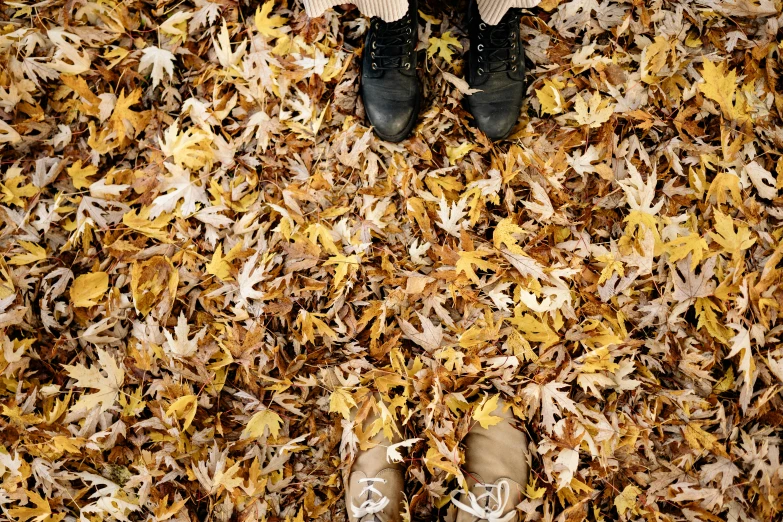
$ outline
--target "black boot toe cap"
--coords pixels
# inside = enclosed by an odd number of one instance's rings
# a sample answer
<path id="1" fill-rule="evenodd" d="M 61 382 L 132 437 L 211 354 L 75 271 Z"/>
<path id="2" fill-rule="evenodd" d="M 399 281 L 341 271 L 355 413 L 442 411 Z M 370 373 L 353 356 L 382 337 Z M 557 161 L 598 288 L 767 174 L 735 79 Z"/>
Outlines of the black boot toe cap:
<path id="1" fill-rule="evenodd" d="M 506 138 L 511 132 L 518 120 L 519 115 L 515 105 L 504 102 L 495 102 L 493 103 L 471 104 L 471 111 L 477 126 L 483 132 L 492 140 L 500 140 Z"/>
<path id="2" fill-rule="evenodd" d="M 373 126 L 376 133 L 381 139 L 391 142 L 399 142 L 406 138 L 410 133 L 415 125 L 418 114 L 418 103 L 405 102 L 405 103 L 384 100 L 383 102 L 375 103 L 369 103 L 365 105 L 365 110 L 369 121 Z"/>

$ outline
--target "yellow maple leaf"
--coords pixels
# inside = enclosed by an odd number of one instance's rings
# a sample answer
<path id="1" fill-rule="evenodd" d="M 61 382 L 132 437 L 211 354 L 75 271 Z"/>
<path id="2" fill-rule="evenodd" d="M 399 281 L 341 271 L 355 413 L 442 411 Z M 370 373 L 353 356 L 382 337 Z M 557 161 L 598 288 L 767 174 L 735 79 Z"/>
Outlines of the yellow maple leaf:
<path id="1" fill-rule="evenodd" d="M 710 335 L 717 340 L 725 344 L 729 343 L 729 338 L 733 335 L 732 331 L 725 327 L 716 312 L 720 312 L 719 306 L 708 298 L 700 297 L 696 299 L 695 308 L 696 314 L 698 318 L 697 328 L 705 328 Z"/>
<path id="2" fill-rule="evenodd" d="M 165 34 L 171 37 L 173 42 L 179 41 L 183 43 L 187 40 L 188 34 L 188 21 L 193 17 L 194 12 L 184 11 L 177 11 L 159 26 L 159 30 Z"/>
<path id="3" fill-rule="evenodd" d="M 339 335 L 325 323 L 320 317 L 325 317 L 326 314 L 320 313 L 309 313 L 302 309 L 298 316 L 295 324 L 300 326 L 303 338 L 302 342 L 314 341 L 317 334 L 326 337 L 335 338 Z"/>
<path id="4" fill-rule="evenodd" d="M 455 463 L 449 460 L 434 447 L 429 447 L 424 459 L 425 464 L 430 471 L 434 473 L 435 468 L 440 469 L 458 478 L 458 479 L 462 478 L 462 474 Z"/>
<path id="5" fill-rule="evenodd" d="M 185 431 L 191 425 L 197 411 L 197 397 L 191 394 L 187 394 L 175 400 L 166 411 L 166 416 L 184 420 L 182 431 Z"/>
<path id="6" fill-rule="evenodd" d="M 580 369 L 581 373 L 595 373 L 599 371 L 606 371 L 613 373 L 619 368 L 619 364 L 614 362 L 614 356 L 610 354 L 608 347 L 604 346 L 591 351 L 583 355 L 578 360 L 582 365 Z"/>
<path id="7" fill-rule="evenodd" d="M 513 234 L 528 234 L 525 230 L 515 224 L 511 218 L 505 218 L 496 225 L 493 235 L 493 243 L 497 249 L 502 249 L 504 245 L 512 253 L 525 256 L 527 255 L 521 247 L 517 244 L 517 240 L 513 236 Z"/>
<path id="8" fill-rule="evenodd" d="M 735 205 L 741 204 L 742 200 L 740 184 L 740 178 L 735 174 L 731 172 L 722 172 L 717 174 L 710 184 L 707 196 L 707 200 L 714 196 L 718 204 L 725 204 L 728 200 L 728 195 L 730 195 Z"/>
<path id="9" fill-rule="evenodd" d="M 737 76 L 735 70 L 727 70 L 726 63 L 721 63 L 717 65 L 706 59 L 703 63 L 702 75 L 705 83 L 699 84 L 699 88 L 706 97 L 718 103 L 725 117 L 742 122 L 748 119 L 746 111 L 746 104 L 743 97 L 739 95 L 736 96 L 736 102 L 733 102 L 735 95 L 737 84 Z"/>
<path id="10" fill-rule="evenodd" d="M 497 266 L 492 262 L 484 260 L 483 258 L 490 254 L 489 252 L 479 251 L 461 251 L 458 253 L 459 259 L 455 265 L 458 274 L 465 273 L 470 280 L 475 284 L 479 284 L 480 280 L 478 276 L 473 269 L 473 264 L 482 270 L 496 270 Z"/>
<path id="11" fill-rule="evenodd" d="M 530 313 L 516 314 L 520 311 L 519 307 L 515 309 L 515 317 L 507 318 L 506 320 L 517 327 L 526 340 L 534 342 L 541 342 L 543 349 L 560 342 L 560 337 L 546 322 L 546 320 L 540 320 Z"/>
<path id="12" fill-rule="evenodd" d="M 332 237 L 331 232 L 327 227 L 320 223 L 314 223 L 309 225 L 305 231 L 305 233 L 308 237 L 309 241 L 315 245 L 319 242 L 330 254 L 339 255 L 339 250 Z"/>
<path id="13" fill-rule="evenodd" d="M 485 396 L 481 403 L 473 410 L 472 419 L 480 424 L 482 428 L 486 429 L 499 423 L 504 419 L 502 417 L 490 415 L 498 408 L 499 394 L 496 394 L 492 396 Z"/>
<path id="14" fill-rule="evenodd" d="M 588 103 L 581 94 L 577 94 L 574 99 L 574 112 L 570 113 L 575 121 L 581 125 L 586 125 L 590 128 L 598 128 L 610 118 L 614 112 L 614 105 L 610 105 L 607 99 L 602 99 L 601 95 L 597 92 L 593 92 Z"/>
<path id="15" fill-rule="evenodd" d="M 609 253 L 600 256 L 596 256 L 596 260 L 600 262 L 606 263 L 606 265 L 603 269 L 597 283 L 599 285 L 611 278 L 615 271 L 620 277 L 624 276 L 624 266 L 620 260 L 616 259 L 614 253 Z"/>
<path id="16" fill-rule="evenodd" d="M 429 37 L 429 46 L 427 50 L 427 54 L 429 58 L 436 54 L 450 64 L 452 63 L 452 57 L 454 53 L 450 46 L 461 49 L 463 48 L 462 44 L 453 36 L 450 31 L 446 31 L 440 38 L 433 36 Z"/>
<path id="17" fill-rule="evenodd" d="M 241 434 L 241 439 L 250 438 L 263 438 L 268 428 L 269 434 L 274 438 L 278 437 L 281 425 L 283 424 L 281 417 L 273 410 L 267 408 L 254 414 Z"/>
<path id="18" fill-rule="evenodd" d="M 130 53 L 130 51 L 121 47 L 117 46 L 107 46 L 103 56 L 103 58 L 110 61 L 108 65 L 107 69 L 111 70 L 114 67 L 123 61 Z"/>
<path id="19" fill-rule="evenodd" d="M 229 281 L 233 279 L 231 276 L 231 266 L 230 262 L 235 259 L 243 247 L 243 243 L 240 241 L 223 257 L 222 244 L 218 244 L 213 254 L 211 261 L 204 266 L 208 274 L 214 275 L 224 281 Z"/>
<path id="20" fill-rule="evenodd" d="M 274 6 L 275 2 L 274 0 L 268 0 L 257 9 L 254 20 L 257 29 L 261 34 L 270 38 L 277 38 L 286 34 L 278 28 L 282 27 L 288 21 L 282 16 L 277 15 L 273 16 L 269 16 Z"/>
<path id="21" fill-rule="evenodd" d="M 140 132 L 145 128 L 151 117 L 151 111 L 143 111 L 139 112 L 133 111 L 130 107 L 140 102 L 142 93 L 141 89 L 135 89 L 126 98 L 125 91 L 121 91 L 109 120 L 109 128 L 114 131 L 121 146 L 125 146 Z"/>
<path id="22" fill-rule="evenodd" d="M 527 497 L 533 500 L 538 499 L 543 497 L 546 491 L 545 487 L 537 488 L 537 478 L 531 474 L 530 482 L 526 485 L 525 494 Z"/>
<path id="23" fill-rule="evenodd" d="M 349 270 L 354 269 L 360 265 L 360 259 L 358 255 L 345 256 L 341 254 L 339 254 L 330 257 L 323 265 L 336 265 L 334 279 L 334 287 L 338 288 L 347 275 Z"/>
<path id="24" fill-rule="evenodd" d="M 427 14 L 420 10 L 419 9 L 418 13 L 421 18 L 427 22 L 434 25 L 437 25 L 441 23 L 441 20 L 433 16 Z"/>
<path id="25" fill-rule="evenodd" d="M 3 194 L 1 201 L 15 206 L 24 207 L 26 204 L 26 199 L 38 194 L 39 189 L 31 183 L 26 183 L 26 177 L 21 175 L 16 175 L 6 179 L 5 183 L 0 183 L 0 188 Z M 17 172 L 21 173 L 21 169 L 15 168 L 9 169 L 8 174 L 13 174 Z"/>
<path id="26" fill-rule="evenodd" d="M 704 258 L 704 253 L 708 248 L 708 243 L 700 234 L 693 232 L 687 236 L 683 236 L 676 238 L 665 245 L 666 250 L 669 254 L 671 263 L 687 258 L 688 254 L 692 254 L 691 263 L 691 269 L 694 270 Z"/>
<path id="27" fill-rule="evenodd" d="M 541 110 L 543 114 L 555 115 L 560 113 L 564 110 L 565 102 L 560 93 L 561 89 L 565 88 L 565 83 L 556 79 L 545 79 L 543 89 L 536 89 L 536 96 L 541 106 Z"/>
<path id="28" fill-rule="evenodd" d="M 456 370 L 458 373 L 462 371 L 463 364 L 463 360 L 465 356 L 463 352 L 455 350 L 453 347 L 447 347 L 437 351 L 435 355 L 439 359 L 444 361 L 443 365 L 447 370 L 452 371 Z"/>
<path id="29" fill-rule="evenodd" d="M 637 512 L 637 498 L 642 492 L 640 488 L 632 485 L 628 485 L 624 489 L 614 500 L 614 505 L 620 515 L 624 515 L 628 511 Z"/>
<path id="30" fill-rule="evenodd" d="M 533 352 L 529 342 L 517 329 L 511 329 L 506 342 L 508 347 L 511 349 L 515 356 L 523 362 L 526 361 L 534 361 L 538 360 L 537 355 Z"/>
<path id="31" fill-rule="evenodd" d="M 107 272 L 96 272 L 94 273 L 84 274 L 76 278 L 71 286 L 70 293 L 71 303 L 76 307 L 88 307 L 95 306 L 107 290 L 109 278 Z"/>
<path id="32" fill-rule="evenodd" d="M 14 265 L 24 265 L 33 263 L 47 259 L 46 249 L 34 243 L 20 240 L 18 242 L 28 253 L 15 255 L 8 260 L 8 263 Z"/>
<path id="33" fill-rule="evenodd" d="M 346 420 L 350 419 L 350 410 L 357 405 L 351 393 L 346 388 L 337 388 L 331 393 L 329 404 L 329 412 L 336 412 L 341 414 Z"/>
<path id="34" fill-rule="evenodd" d="M 188 500 L 187 498 L 172 502 L 172 504 L 168 506 L 168 495 L 165 495 L 162 500 L 158 502 L 154 512 L 156 522 L 162 522 L 171 518 L 179 512 L 184 507 Z"/>
<path id="35" fill-rule="evenodd" d="M 98 168 L 92 165 L 88 165 L 82 168 L 82 161 L 79 160 L 67 169 L 67 173 L 72 179 L 72 183 L 76 189 L 81 189 L 89 187 L 93 182 L 87 178 L 96 175 Z"/>
<path id="36" fill-rule="evenodd" d="M 641 65 L 642 73 L 641 80 L 646 83 L 651 84 L 657 83 L 659 78 L 656 76 L 666 64 L 669 54 L 674 52 L 674 45 L 670 37 L 659 35 L 655 37 L 654 42 L 647 46 L 643 51 Z"/>
<path id="37" fill-rule="evenodd" d="M 101 114 L 99 107 L 101 103 L 101 99 L 92 92 L 89 85 L 85 79 L 79 76 L 64 74 L 60 78 L 63 83 L 78 94 L 81 100 L 81 109 L 87 114 L 91 116 L 97 117 Z M 125 51 L 127 55 L 130 51 Z"/>
<path id="38" fill-rule="evenodd" d="M 732 258 L 736 259 L 740 256 L 742 251 L 750 247 L 755 243 L 755 239 L 751 238 L 751 234 L 749 228 L 741 225 L 737 225 L 737 231 L 734 230 L 735 224 L 733 219 L 716 209 L 715 212 L 715 226 L 716 232 L 709 232 L 710 237 L 724 248 L 726 252 L 731 253 Z"/>
<path id="39" fill-rule="evenodd" d="M 449 160 L 451 165 L 455 165 L 455 164 L 472 150 L 476 147 L 473 144 L 468 142 L 466 142 L 456 147 L 446 147 L 447 156 Z"/>
<path id="40" fill-rule="evenodd" d="M 179 281 L 179 273 L 171 261 L 165 256 L 154 256 L 146 260 L 133 263 L 131 270 L 131 293 L 136 310 L 143 316 L 147 315 L 150 311 L 154 307 L 163 299 L 172 304 Z M 164 293 L 168 289 L 168 294 Z"/>
<path id="41" fill-rule="evenodd" d="M 716 436 L 702 429 L 701 424 L 694 422 L 690 422 L 683 428 L 683 435 L 686 441 L 691 448 L 698 451 L 703 449 L 724 457 L 727 456 L 725 449 Z"/>
<path id="42" fill-rule="evenodd" d="M 166 157 L 171 157 L 178 166 L 184 166 L 192 170 L 197 170 L 212 162 L 215 153 L 210 146 L 213 138 L 202 129 L 193 127 L 180 133 L 179 124 L 175 122 L 165 131 L 160 143 L 161 150 Z"/>
<path id="43" fill-rule="evenodd" d="M 171 214 L 163 213 L 151 221 L 148 220 L 150 207 L 144 207 L 137 212 L 130 211 L 123 215 L 123 224 L 134 230 L 154 239 L 168 243 L 172 241 L 168 239 L 166 227 L 171 219 Z"/>
<path id="44" fill-rule="evenodd" d="M 44 499 L 33 491 L 25 491 L 29 501 L 33 503 L 36 507 L 21 507 L 9 509 L 8 512 L 12 519 L 19 522 L 42 522 L 52 514 L 51 508 L 48 500 Z M 60 519 L 64 518 L 64 514 Z"/>
<path id="45" fill-rule="evenodd" d="M 733 367 L 729 366 L 728 370 L 720 380 L 715 384 L 713 388 L 713 392 L 717 394 L 725 393 L 732 389 L 735 381 Z"/>

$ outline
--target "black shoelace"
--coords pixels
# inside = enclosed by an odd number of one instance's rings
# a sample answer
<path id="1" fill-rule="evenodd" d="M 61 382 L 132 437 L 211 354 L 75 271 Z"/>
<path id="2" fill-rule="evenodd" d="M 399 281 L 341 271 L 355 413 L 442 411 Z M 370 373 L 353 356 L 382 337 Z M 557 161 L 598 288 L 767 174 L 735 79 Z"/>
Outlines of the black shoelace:
<path id="1" fill-rule="evenodd" d="M 377 70 L 410 69 L 412 64 L 409 58 L 411 46 L 413 42 L 413 31 L 410 25 L 410 12 L 405 17 L 395 22 L 387 23 L 377 19 L 373 21 L 375 32 L 370 47 L 372 69 Z"/>
<path id="2" fill-rule="evenodd" d="M 479 67 L 477 72 L 479 76 L 489 73 L 516 71 L 518 67 L 517 61 L 519 49 L 518 44 L 519 18 L 515 13 L 509 13 L 498 25 L 491 26 L 481 22 L 479 26 L 478 39 L 480 43 L 477 46 Z"/>

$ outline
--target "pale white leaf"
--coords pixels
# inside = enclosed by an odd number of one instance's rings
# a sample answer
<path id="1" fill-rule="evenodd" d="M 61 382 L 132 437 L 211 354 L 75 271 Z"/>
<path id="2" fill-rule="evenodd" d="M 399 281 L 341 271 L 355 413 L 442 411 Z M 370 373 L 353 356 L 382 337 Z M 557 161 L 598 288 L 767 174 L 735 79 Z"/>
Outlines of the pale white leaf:
<path id="1" fill-rule="evenodd" d="M 151 67 L 152 88 L 157 87 L 163 79 L 164 73 L 173 79 L 174 73 L 174 62 L 175 56 L 170 51 L 152 46 L 143 49 L 141 58 L 138 65 L 138 72 L 142 73 Z"/>

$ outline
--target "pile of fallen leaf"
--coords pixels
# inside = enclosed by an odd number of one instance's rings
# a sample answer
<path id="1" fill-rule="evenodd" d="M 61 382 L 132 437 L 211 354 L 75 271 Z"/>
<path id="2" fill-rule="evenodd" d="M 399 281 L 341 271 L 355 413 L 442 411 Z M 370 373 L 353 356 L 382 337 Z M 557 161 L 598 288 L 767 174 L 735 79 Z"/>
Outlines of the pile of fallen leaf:
<path id="1" fill-rule="evenodd" d="M 464 479 L 462 439 L 502 396 L 529 432 L 532 475 L 519 509 L 526 521 L 777 521 L 783 516 L 783 225 L 783 18 L 780 0 L 549 0 L 523 17 L 530 80 L 524 113 L 511 140 L 493 145 L 472 126 L 464 109 L 465 5 L 421 5 L 422 75 L 427 102 L 413 137 L 397 145 L 381 142 L 368 129 L 357 93 L 361 45 L 369 21 L 348 5 L 312 21 L 298 2 L 56 0 L 4 2 L 0 27 L 0 328 L 0 521 L 344 521 L 341 469 L 375 432 L 400 422 L 405 442 L 388 453 L 407 462 L 408 515 L 419 520 L 454 520 L 448 493 Z M 359 422 L 372 408 L 384 415 L 368 430 Z"/>

